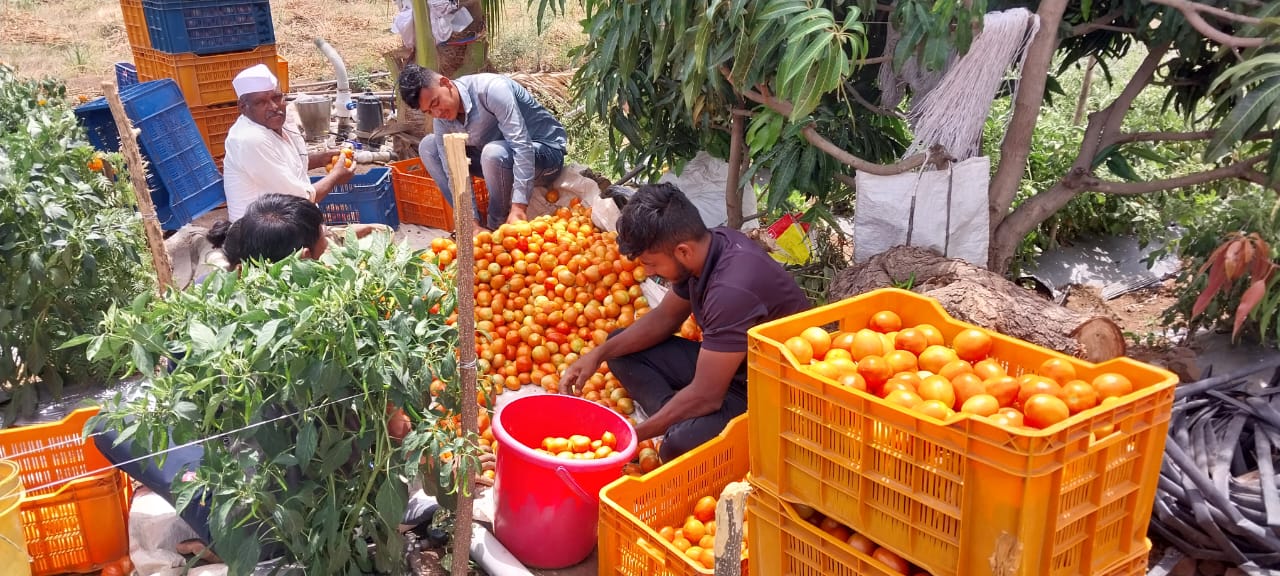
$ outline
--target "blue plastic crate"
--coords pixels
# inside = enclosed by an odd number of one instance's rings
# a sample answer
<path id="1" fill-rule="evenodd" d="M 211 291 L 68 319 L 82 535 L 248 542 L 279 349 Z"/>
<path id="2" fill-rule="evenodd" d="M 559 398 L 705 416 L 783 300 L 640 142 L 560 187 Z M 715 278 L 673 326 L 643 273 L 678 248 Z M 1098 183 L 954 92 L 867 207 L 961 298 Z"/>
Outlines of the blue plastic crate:
<path id="1" fill-rule="evenodd" d="M 139 131 L 139 145 L 144 158 L 148 162 L 147 179 L 162 227 L 167 230 L 175 230 L 225 202 L 222 178 L 204 142 L 176 83 L 169 78 L 135 85 L 121 91 L 121 98 L 127 115 Z M 77 108 L 75 114 L 86 129 L 91 144 L 99 150 L 114 152 L 119 150 L 119 135 L 105 99 L 99 98 Z"/>
<path id="2" fill-rule="evenodd" d="M 320 207 L 324 213 L 326 224 L 335 225 L 362 223 L 385 224 L 396 230 L 399 226 L 399 219 L 391 182 L 391 173 L 389 168 L 377 167 L 364 174 L 355 175 L 348 183 L 338 186 L 321 201 Z M 322 177 L 311 177 L 312 183 L 318 182 Z"/>
<path id="3" fill-rule="evenodd" d="M 143 0 L 142 5 L 152 48 L 171 54 L 191 53 L 205 55 L 252 49 L 262 45 L 275 44 L 275 39 L 269 0 Z"/>
<path id="4" fill-rule="evenodd" d="M 139 82 L 135 65 L 128 62 L 118 62 L 114 65 L 117 87 L 122 89 L 129 86 L 135 85 Z"/>

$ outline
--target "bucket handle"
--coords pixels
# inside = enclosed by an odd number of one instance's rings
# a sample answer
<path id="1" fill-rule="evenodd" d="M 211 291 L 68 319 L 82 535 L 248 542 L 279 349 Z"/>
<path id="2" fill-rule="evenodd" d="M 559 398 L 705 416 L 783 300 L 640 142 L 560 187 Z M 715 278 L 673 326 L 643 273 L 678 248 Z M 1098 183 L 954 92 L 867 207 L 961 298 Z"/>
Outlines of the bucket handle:
<path id="1" fill-rule="evenodd" d="M 556 471 L 557 476 L 561 479 L 563 483 L 571 489 L 579 498 L 588 503 L 595 503 L 596 499 L 592 498 L 576 481 L 565 467 L 561 466 L 557 466 Z"/>

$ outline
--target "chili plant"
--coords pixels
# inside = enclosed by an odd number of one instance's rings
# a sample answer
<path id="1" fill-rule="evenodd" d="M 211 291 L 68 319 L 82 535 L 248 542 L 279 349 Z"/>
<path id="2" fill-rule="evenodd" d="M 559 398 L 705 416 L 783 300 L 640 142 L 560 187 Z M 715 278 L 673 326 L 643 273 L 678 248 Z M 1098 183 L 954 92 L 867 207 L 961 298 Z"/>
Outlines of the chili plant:
<path id="1" fill-rule="evenodd" d="M 121 431 L 121 441 L 132 438 L 140 450 L 161 451 L 172 444 L 203 441 L 205 457 L 193 480 L 177 480 L 178 507 L 206 503 L 211 509 L 212 546 L 236 574 L 250 573 L 266 546 L 311 574 L 402 573 L 403 546 L 396 529 L 406 505 L 408 481 L 419 474 L 421 464 L 448 450 L 451 464 L 441 484 L 465 487 L 478 469 L 474 438 L 458 438 L 457 428 L 441 426 L 446 406 L 457 401 L 457 329 L 446 320 L 456 304 L 439 270 L 417 253 L 381 234 L 359 241 L 349 236 L 343 246 L 332 245 L 319 261 L 292 257 L 276 263 L 247 265 L 237 272 L 214 274 L 198 286 L 158 298 L 146 293 L 107 314 L 101 335 L 81 337 L 93 358 L 118 358 L 118 368 L 153 375 L 142 396 L 104 408 L 100 424 Z M 388 414 L 393 406 L 404 407 L 415 426 L 401 444 L 388 436 Z M 434 403 L 429 390 L 433 378 L 449 384 Z"/>
<path id="2" fill-rule="evenodd" d="M 144 288 L 150 269 L 143 257 L 141 222 L 133 208 L 132 191 L 127 178 L 110 178 L 103 174 L 124 169 L 119 155 L 100 156 L 88 145 L 65 97 L 65 87 L 57 82 L 20 79 L 11 67 L 0 65 L 0 402 L 5 412 L 0 427 L 36 410 L 39 395 L 60 397 L 64 380 L 77 383 L 101 381 L 107 367 L 86 362 L 83 353 L 56 348 L 71 337 L 92 330 L 112 303 L 126 303 Z"/>

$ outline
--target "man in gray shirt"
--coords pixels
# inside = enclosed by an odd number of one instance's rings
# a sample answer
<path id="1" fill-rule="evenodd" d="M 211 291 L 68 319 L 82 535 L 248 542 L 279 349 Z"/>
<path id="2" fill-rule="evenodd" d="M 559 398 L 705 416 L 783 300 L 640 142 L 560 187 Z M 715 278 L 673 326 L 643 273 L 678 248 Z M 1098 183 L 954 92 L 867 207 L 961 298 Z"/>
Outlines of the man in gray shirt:
<path id="1" fill-rule="evenodd" d="M 476 211 L 477 226 L 492 229 L 504 223 L 527 220 L 526 209 L 534 186 L 546 186 L 556 178 L 563 166 L 567 139 L 564 127 L 521 86 L 506 76 L 483 73 L 450 79 L 434 71 L 411 64 L 400 73 L 398 80 L 399 93 L 406 104 L 430 115 L 434 120 L 433 133 L 422 140 L 419 151 L 423 164 L 449 204 L 453 205 L 450 176 L 444 154 L 443 134 L 466 132 L 471 175 L 484 177 L 489 199 L 487 222 L 480 222 L 479 205 Z"/>

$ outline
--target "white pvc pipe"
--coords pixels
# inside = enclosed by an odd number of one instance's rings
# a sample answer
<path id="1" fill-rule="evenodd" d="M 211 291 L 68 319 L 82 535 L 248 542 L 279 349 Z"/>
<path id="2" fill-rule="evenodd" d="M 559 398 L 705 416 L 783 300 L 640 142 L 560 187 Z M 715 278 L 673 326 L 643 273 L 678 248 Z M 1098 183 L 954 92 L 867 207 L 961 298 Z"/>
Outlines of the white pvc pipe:
<path id="1" fill-rule="evenodd" d="M 345 64 L 337 51 L 322 38 L 316 37 L 314 41 L 317 47 L 331 63 L 335 70 L 337 89 L 335 107 L 335 115 L 341 118 L 351 118 L 353 114 L 348 105 L 351 101 L 351 92 Z"/>
<path id="2" fill-rule="evenodd" d="M 495 536 L 479 524 L 472 524 L 471 558 L 483 567 L 484 571 L 491 576 L 533 576 L 531 572 L 500 543 Z"/>

